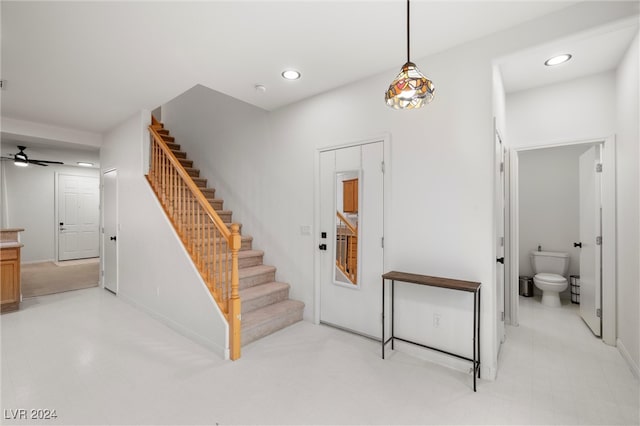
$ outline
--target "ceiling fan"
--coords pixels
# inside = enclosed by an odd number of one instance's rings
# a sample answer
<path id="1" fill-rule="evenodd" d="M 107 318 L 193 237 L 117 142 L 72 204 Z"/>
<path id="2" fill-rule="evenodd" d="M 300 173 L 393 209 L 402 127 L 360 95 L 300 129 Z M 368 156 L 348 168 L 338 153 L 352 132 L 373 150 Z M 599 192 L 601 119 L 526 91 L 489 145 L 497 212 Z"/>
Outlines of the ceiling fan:
<path id="1" fill-rule="evenodd" d="M 42 166 L 48 166 L 48 164 L 64 164 L 63 162 L 57 161 L 39 160 L 33 159 L 29 159 L 27 155 L 23 151 L 27 148 L 24 146 L 17 146 L 19 153 L 13 155 L 13 157 L 0 157 L 4 160 L 13 160 L 15 165 L 18 166 L 25 167 L 29 164 L 34 164 Z"/>

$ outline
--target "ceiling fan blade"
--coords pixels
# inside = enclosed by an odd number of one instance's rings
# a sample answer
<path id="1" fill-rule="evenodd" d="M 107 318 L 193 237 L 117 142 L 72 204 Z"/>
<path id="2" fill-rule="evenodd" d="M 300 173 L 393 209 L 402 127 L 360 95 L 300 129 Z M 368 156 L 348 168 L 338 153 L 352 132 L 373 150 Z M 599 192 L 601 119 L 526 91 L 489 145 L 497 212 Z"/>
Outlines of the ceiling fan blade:
<path id="1" fill-rule="evenodd" d="M 48 166 L 48 164 L 46 164 L 37 160 L 29 160 L 31 159 L 27 160 L 29 164 L 33 164 L 41 166 Z"/>
<path id="2" fill-rule="evenodd" d="M 28 159 L 27 161 L 30 163 L 39 163 L 58 164 L 64 164 L 63 162 L 57 161 L 40 160 L 36 159 Z"/>

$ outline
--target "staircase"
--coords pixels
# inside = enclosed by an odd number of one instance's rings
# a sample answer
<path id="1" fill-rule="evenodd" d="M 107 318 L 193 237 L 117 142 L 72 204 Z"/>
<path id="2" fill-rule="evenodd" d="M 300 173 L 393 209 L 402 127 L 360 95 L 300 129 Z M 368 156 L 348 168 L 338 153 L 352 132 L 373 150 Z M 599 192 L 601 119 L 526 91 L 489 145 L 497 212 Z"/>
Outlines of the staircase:
<path id="1" fill-rule="evenodd" d="M 276 281 L 276 267 L 263 264 L 264 251 L 253 249 L 253 240 L 251 236 L 241 234 L 241 244 L 238 253 L 238 271 L 239 293 L 241 304 L 241 342 L 243 346 L 301 320 L 303 315 L 304 303 L 289 299 L 289 290 L 290 286 L 286 283 Z M 200 177 L 200 170 L 194 167 L 194 163 L 175 141 L 163 124 L 154 119 L 151 127 L 158 134 L 227 227 L 231 229 L 232 219 L 232 211 L 223 209 L 223 200 L 215 197 L 215 189 L 208 187 L 206 178 Z M 181 221 L 181 217 L 175 217 L 163 203 L 165 211 L 173 223 Z M 216 257 L 206 251 L 204 262 L 216 263 L 220 253 L 215 259 L 206 257 Z M 200 223 L 198 227 L 209 226 Z M 200 253 L 206 250 L 200 249 Z"/>

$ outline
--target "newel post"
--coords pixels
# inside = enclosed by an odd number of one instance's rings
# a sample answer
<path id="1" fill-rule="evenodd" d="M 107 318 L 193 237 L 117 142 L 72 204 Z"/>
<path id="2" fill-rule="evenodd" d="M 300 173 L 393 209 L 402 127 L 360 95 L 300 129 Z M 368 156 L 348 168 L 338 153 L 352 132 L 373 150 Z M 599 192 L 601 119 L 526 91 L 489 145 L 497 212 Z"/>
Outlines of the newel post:
<path id="1" fill-rule="evenodd" d="M 239 231 L 239 225 L 235 223 L 231 225 L 231 233 L 230 244 L 232 265 L 231 274 L 231 296 L 229 302 L 229 306 L 230 356 L 231 360 L 236 360 L 240 358 L 241 348 L 241 302 L 239 296 L 238 254 L 241 246 L 241 237 Z"/>

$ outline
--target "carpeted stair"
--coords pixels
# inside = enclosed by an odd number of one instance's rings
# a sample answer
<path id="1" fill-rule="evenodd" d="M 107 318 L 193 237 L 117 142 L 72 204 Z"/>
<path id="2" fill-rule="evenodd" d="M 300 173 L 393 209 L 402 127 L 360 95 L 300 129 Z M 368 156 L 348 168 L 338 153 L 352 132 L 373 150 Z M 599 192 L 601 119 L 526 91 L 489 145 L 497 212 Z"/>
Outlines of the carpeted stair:
<path id="1" fill-rule="evenodd" d="M 277 331 L 301 320 L 303 315 L 304 303 L 289 299 L 289 284 L 276 281 L 276 267 L 263 264 L 263 251 L 252 249 L 253 238 L 243 234 L 241 250 L 238 255 L 239 271 L 239 290 L 242 306 L 242 323 L 241 342 L 245 345 Z M 200 170 L 194 167 L 193 161 L 188 158 L 187 153 L 181 150 L 181 146 L 175 142 L 175 138 L 160 124 L 156 129 L 199 188 L 205 197 L 228 227 L 232 222 L 232 211 L 223 209 L 223 200 L 215 197 L 215 189 L 207 187 L 207 179 L 200 177 Z"/>

